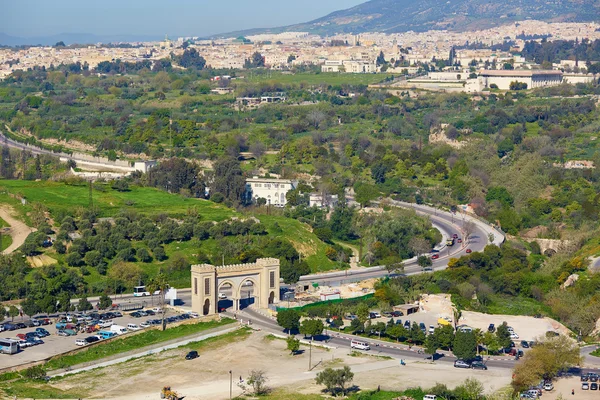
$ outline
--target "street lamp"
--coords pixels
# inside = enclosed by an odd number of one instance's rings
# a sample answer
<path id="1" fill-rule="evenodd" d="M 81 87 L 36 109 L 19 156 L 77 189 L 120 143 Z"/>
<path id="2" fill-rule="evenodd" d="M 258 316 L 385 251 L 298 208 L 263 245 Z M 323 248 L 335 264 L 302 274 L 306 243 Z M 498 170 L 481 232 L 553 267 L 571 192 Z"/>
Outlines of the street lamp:
<path id="1" fill-rule="evenodd" d="M 229 370 L 230 378 L 230 400 L 232 399 L 232 370 Z"/>

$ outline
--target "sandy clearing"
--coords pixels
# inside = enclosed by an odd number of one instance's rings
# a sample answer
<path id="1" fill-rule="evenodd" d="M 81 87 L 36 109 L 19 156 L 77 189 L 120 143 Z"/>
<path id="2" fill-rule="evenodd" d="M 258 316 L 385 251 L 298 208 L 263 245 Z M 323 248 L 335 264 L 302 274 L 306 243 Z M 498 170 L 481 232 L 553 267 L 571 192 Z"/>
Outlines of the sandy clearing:
<path id="1" fill-rule="evenodd" d="M 188 399 L 214 400 L 229 398 L 230 370 L 233 381 L 233 396 L 240 395 L 242 391 L 238 384 L 240 377 L 246 378 L 252 369 L 264 370 L 268 379 L 268 385 L 273 388 L 284 387 L 289 390 L 305 393 L 319 393 L 322 388 L 314 383 L 315 375 L 327 366 L 338 367 L 349 365 L 355 373 L 355 384 L 364 389 L 375 389 L 380 385 L 382 389 L 398 390 L 418 386 L 432 386 L 439 381 L 453 387 L 461 383 L 469 376 L 474 376 L 482 381 L 487 390 L 492 391 L 508 385 L 511 373 L 509 369 L 492 369 L 488 371 L 457 370 L 450 365 L 434 364 L 408 360 L 407 366 L 400 366 L 398 360 L 372 356 L 352 357 L 348 348 L 339 348 L 328 351 L 322 348 L 312 347 L 312 362 L 320 364 L 311 371 L 307 371 L 309 354 L 307 348 L 303 346 L 304 353 L 296 356 L 289 355 L 284 340 L 265 340 L 265 332 L 254 332 L 251 336 L 243 340 L 213 349 L 201 349 L 199 359 L 188 361 L 183 359 L 186 350 L 173 350 L 127 363 L 69 377 L 57 382 L 55 386 L 64 389 L 77 387 L 90 390 L 96 398 L 124 398 L 137 400 L 156 399 L 162 387 L 168 385 Z"/>
<path id="2" fill-rule="evenodd" d="M 565 326 L 550 318 L 536 318 L 527 316 L 493 315 L 467 311 L 463 311 L 459 323 L 469 325 L 470 327 L 482 329 L 485 333 L 490 323 L 494 323 L 496 327 L 506 321 L 508 325 L 514 328 L 515 333 L 519 335 L 519 340 L 533 341 L 542 336 L 548 331 L 555 331 L 569 336 L 570 332 Z"/>
<path id="3" fill-rule="evenodd" d="M 3 254 L 10 254 L 20 247 L 23 244 L 30 233 L 37 231 L 35 228 L 31 228 L 21 221 L 18 220 L 13 217 L 14 211 L 13 208 L 5 204 L 0 206 L 0 217 L 7 222 L 10 226 L 8 232 L 12 238 L 13 242 L 8 248 L 3 251 Z"/>

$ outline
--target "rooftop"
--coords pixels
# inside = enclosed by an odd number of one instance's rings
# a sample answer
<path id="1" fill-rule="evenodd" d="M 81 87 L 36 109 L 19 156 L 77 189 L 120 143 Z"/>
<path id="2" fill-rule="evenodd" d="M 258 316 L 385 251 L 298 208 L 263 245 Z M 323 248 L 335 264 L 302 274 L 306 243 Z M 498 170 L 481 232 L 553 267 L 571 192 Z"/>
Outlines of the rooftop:
<path id="1" fill-rule="evenodd" d="M 483 70 L 480 75 L 487 76 L 498 76 L 521 77 L 531 77 L 537 75 L 551 75 L 562 76 L 562 71 L 546 70 Z"/>

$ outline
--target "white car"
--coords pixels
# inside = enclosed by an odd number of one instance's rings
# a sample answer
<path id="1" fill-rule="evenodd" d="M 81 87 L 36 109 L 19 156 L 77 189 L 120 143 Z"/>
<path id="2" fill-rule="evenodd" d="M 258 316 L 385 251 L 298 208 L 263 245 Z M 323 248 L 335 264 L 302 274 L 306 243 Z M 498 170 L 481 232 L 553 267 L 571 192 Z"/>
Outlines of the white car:
<path id="1" fill-rule="evenodd" d="M 80 346 L 84 346 L 88 343 L 83 339 L 77 339 L 75 342 L 76 345 Z"/>
<path id="2" fill-rule="evenodd" d="M 153 308 L 152 311 L 156 314 L 161 314 L 163 310 L 161 309 L 163 308 L 157 307 Z"/>
<path id="3" fill-rule="evenodd" d="M 435 327 L 432 325 L 430 325 L 429 328 L 429 333 L 432 334 L 435 332 Z"/>
<path id="4" fill-rule="evenodd" d="M 199 314 L 195 312 L 188 312 L 188 315 L 192 318 L 199 318 Z"/>
<path id="5" fill-rule="evenodd" d="M 514 333 L 514 329 L 510 326 L 509 327 L 508 325 L 507 330 L 509 333 Z"/>
<path id="6" fill-rule="evenodd" d="M 510 334 L 510 339 L 514 340 L 519 339 L 519 335 L 513 332 L 513 333 Z"/>
<path id="7" fill-rule="evenodd" d="M 144 323 L 143 321 L 140 325 L 141 328 L 147 328 L 152 326 L 151 324 L 145 321 Z"/>
<path id="8" fill-rule="evenodd" d="M 113 325 L 113 321 L 111 320 L 107 320 L 105 321 L 101 321 L 98 325 L 103 328 L 108 328 L 112 326 Z"/>
<path id="9" fill-rule="evenodd" d="M 127 327 L 128 330 L 135 331 L 141 330 L 142 328 L 136 324 L 128 324 Z"/>
<path id="10" fill-rule="evenodd" d="M 547 391 L 552 391 L 554 388 L 553 384 L 551 383 L 553 382 L 546 382 L 544 385 L 544 390 Z"/>

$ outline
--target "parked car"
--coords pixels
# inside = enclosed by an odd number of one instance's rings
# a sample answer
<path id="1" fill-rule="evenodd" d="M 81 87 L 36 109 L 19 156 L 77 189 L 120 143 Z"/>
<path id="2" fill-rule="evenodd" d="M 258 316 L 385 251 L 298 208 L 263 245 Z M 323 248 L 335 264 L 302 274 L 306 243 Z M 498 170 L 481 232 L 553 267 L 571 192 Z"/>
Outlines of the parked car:
<path id="1" fill-rule="evenodd" d="M 551 391 L 555 388 L 554 387 L 552 382 L 545 382 L 544 386 L 543 387 L 545 391 Z"/>
<path id="2" fill-rule="evenodd" d="M 419 328 L 425 333 L 427 328 L 426 327 L 424 323 L 422 322 L 419 323 Z"/>
<path id="3" fill-rule="evenodd" d="M 17 338 L 22 340 L 26 340 L 26 334 L 24 333 L 20 333 L 16 335 Z"/>
<path id="4" fill-rule="evenodd" d="M 454 367 L 457 368 L 471 368 L 471 366 L 467 361 L 461 360 L 459 359 L 454 362 Z"/>
<path id="5" fill-rule="evenodd" d="M 519 339 L 519 335 L 513 332 L 513 333 L 510 334 L 510 339 L 515 340 Z"/>
<path id="6" fill-rule="evenodd" d="M 457 241 L 457 243 L 462 243 L 462 238 L 458 238 Z"/>
<path id="7" fill-rule="evenodd" d="M 90 336 L 84 339 L 88 345 L 89 344 L 94 343 L 100 340 L 102 340 L 97 336 Z"/>
<path id="8" fill-rule="evenodd" d="M 590 387 L 588 382 L 583 382 L 582 385 L 581 389 L 584 390 L 589 390 Z"/>
<path id="9" fill-rule="evenodd" d="M 524 348 L 528 348 L 530 347 L 528 342 L 524 340 L 522 340 L 520 344 L 522 345 L 520 346 Z"/>
<path id="10" fill-rule="evenodd" d="M 198 352 L 196 351 L 189 351 L 185 357 L 186 360 L 191 360 L 199 357 Z"/>
<path id="11" fill-rule="evenodd" d="M 581 382 L 586 382 L 590 379 L 589 378 L 588 374 L 582 374 L 580 377 Z"/>
<path id="12" fill-rule="evenodd" d="M 136 318 L 140 318 L 142 315 L 138 312 L 137 311 L 135 312 L 130 313 L 130 316 Z"/>
<path id="13" fill-rule="evenodd" d="M 431 334 L 433 334 L 435 330 L 435 327 L 432 325 L 430 325 L 428 331 Z"/>
<path id="14" fill-rule="evenodd" d="M 75 342 L 76 345 L 79 346 L 84 346 L 88 344 L 85 339 L 77 339 Z"/>
<path id="15" fill-rule="evenodd" d="M 590 383 L 591 382 L 598 382 L 598 378 L 599 378 L 598 374 L 594 373 L 589 373 L 588 375 Z"/>
<path id="16" fill-rule="evenodd" d="M 472 250 L 469 248 L 468 248 L 464 251 L 468 254 L 472 253 Z"/>
<path id="17" fill-rule="evenodd" d="M 410 325 L 411 325 L 409 320 L 407 320 L 404 322 L 404 326 L 406 329 L 410 329 Z"/>
<path id="18" fill-rule="evenodd" d="M 486 365 L 482 362 L 480 361 L 476 361 L 471 363 L 471 367 L 472 369 L 476 369 L 487 370 L 488 369 Z"/>
<path id="19" fill-rule="evenodd" d="M 496 329 L 494 324 L 492 323 L 493 324 L 489 324 L 488 328 L 488 332 L 492 332 L 491 333 L 495 332 Z"/>
<path id="20" fill-rule="evenodd" d="M 39 327 L 34 331 L 38 334 L 39 337 L 45 337 L 50 336 L 50 334 L 46 329 Z"/>
<path id="21" fill-rule="evenodd" d="M 397 318 L 398 317 L 403 316 L 403 313 L 400 311 L 393 311 L 391 312 L 392 316 Z"/>
<path id="22" fill-rule="evenodd" d="M 593 381 L 590 385 L 590 390 L 598 390 L 598 383 L 594 382 Z"/>

